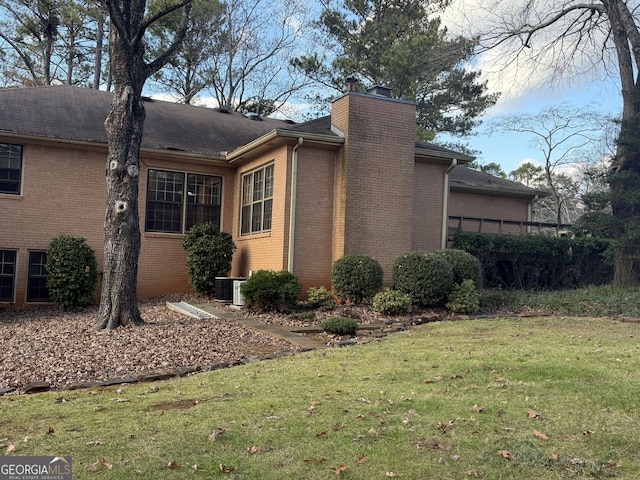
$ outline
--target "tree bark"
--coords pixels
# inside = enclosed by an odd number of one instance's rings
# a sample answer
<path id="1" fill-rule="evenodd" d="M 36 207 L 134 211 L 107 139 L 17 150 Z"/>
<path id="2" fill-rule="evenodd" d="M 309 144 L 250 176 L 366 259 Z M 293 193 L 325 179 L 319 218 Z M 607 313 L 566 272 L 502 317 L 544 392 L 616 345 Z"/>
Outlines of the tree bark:
<path id="1" fill-rule="evenodd" d="M 630 225 L 640 220 L 640 204 L 629 200 L 629 192 L 640 188 L 637 180 L 640 173 L 640 143 L 637 139 L 637 128 L 640 122 L 640 89 L 634 74 L 634 61 L 639 60 L 640 44 L 640 35 L 635 24 L 628 22 L 629 12 L 625 4 L 619 0 L 601 0 L 608 15 L 617 55 L 623 102 L 623 109 L 621 131 L 614 160 L 610 181 L 610 187 L 612 195 L 612 214 L 620 226 L 616 248 L 614 254 L 614 275 L 613 284 L 628 286 L 638 285 L 639 281 L 640 262 L 634 258 L 637 251 L 636 239 L 630 240 L 628 236 Z"/>
<path id="2" fill-rule="evenodd" d="M 138 260 L 141 243 L 140 225 L 138 209 L 139 157 L 145 117 L 145 111 L 142 101 L 142 91 L 147 78 L 159 70 L 178 49 L 186 33 L 189 7 L 185 8 L 181 24 L 171 46 L 155 60 L 148 65 L 145 61 L 144 34 L 149 25 L 175 10 L 189 4 L 192 0 L 184 0 L 168 5 L 162 10 L 149 18 L 145 18 L 146 0 L 103 0 L 109 12 L 112 27 L 110 60 L 115 89 L 111 108 L 105 123 L 108 146 L 108 154 L 106 170 L 107 196 L 104 231 L 104 260 L 101 299 L 95 329 L 112 329 L 125 325 L 142 325 L 145 321 L 141 318 L 137 301 L 137 282 Z"/>
<path id="3" fill-rule="evenodd" d="M 141 99 L 146 76 L 144 57 L 144 48 L 142 42 L 133 43 L 122 36 L 120 31 L 114 29 L 111 48 L 111 61 L 115 83 L 115 89 L 111 109 L 105 123 L 109 149 L 106 168 L 107 196 L 104 231 L 104 263 L 100 306 L 95 329 L 113 329 L 126 324 L 139 325 L 145 324 L 139 312 L 137 301 L 137 273 L 141 239 L 138 208 L 139 154 L 145 117 L 145 112 Z"/>

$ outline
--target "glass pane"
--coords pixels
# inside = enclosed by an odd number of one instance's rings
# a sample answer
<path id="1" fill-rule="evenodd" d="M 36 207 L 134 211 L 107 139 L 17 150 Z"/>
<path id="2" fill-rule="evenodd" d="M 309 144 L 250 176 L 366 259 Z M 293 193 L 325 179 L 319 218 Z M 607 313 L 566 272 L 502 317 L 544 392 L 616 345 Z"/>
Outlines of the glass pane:
<path id="1" fill-rule="evenodd" d="M 22 147 L 19 145 L 4 144 L 0 143 L 0 193 L 16 194 L 20 194 L 20 183 L 22 164 Z"/>
<path id="2" fill-rule="evenodd" d="M 262 230 L 262 202 L 258 202 L 253 204 L 252 214 L 251 229 L 252 232 L 258 232 Z"/>
<path id="3" fill-rule="evenodd" d="M 264 198 L 271 198 L 273 195 L 274 168 L 275 166 L 271 165 L 265 168 L 265 187 Z"/>
<path id="4" fill-rule="evenodd" d="M 181 233 L 182 229 L 182 217 L 184 186 L 184 173 L 149 170 L 147 189 L 147 194 L 146 217 L 145 227 L 147 231 L 175 233 Z"/>
<path id="5" fill-rule="evenodd" d="M 264 185 L 263 180 L 264 170 L 259 170 L 254 172 L 253 177 L 254 177 L 253 186 L 253 201 L 257 201 L 262 200 L 263 196 L 263 191 Z"/>
<path id="6" fill-rule="evenodd" d="M 243 206 L 242 209 L 241 230 L 241 234 L 246 234 L 250 233 L 251 229 L 251 206 Z"/>
<path id="7" fill-rule="evenodd" d="M 9 302 L 13 301 L 15 278 L 16 251 L 0 250 L 0 301 Z"/>
<path id="8" fill-rule="evenodd" d="M 242 206 L 250 205 L 252 196 L 251 189 L 252 179 L 252 175 L 248 174 L 243 177 L 242 202 Z"/>
<path id="9" fill-rule="evenodd" d="M 29 255 L 28 280 L 27 291 L 27 302 L 46 302 L 50 301 L 50 298 L 47 286 L 46 257 L 46 252 L 30 252 Z"/>
<path id="10" fill-rule="evenodd" d="M 264 203 L 263 226 L 263 230 L 270 230 L 271 228 L 272 214 L 272 200 L 265 200 Z"/>

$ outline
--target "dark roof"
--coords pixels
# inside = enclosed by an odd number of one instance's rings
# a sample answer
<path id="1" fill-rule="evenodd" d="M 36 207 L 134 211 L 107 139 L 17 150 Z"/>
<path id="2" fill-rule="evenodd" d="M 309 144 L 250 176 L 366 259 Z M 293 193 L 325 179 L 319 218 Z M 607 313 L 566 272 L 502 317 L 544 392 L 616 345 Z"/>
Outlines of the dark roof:
<path id="1" fill-rule="evenodd" d="M 222 152 L 231 152 L 273 131 L 325 136 L 329 139 L 339 139 L 338 134 L 331 129 L 331 117 L 327 116 L 297 124 L 284 120 L 254 116 L 250 118 L 239 112 L 225 113 L 216 109 L 175 103 L 152 99 L 145 99 L 146 116 L 142 142 L 142 149 L 166 150 L 217 157 Z M 7 133 L 70 141 L 106 144 L 104 121 L 110 109 L 113 93 L 81 87 L 65 86 L 44 86 L 25 88 L 0 88 L 0 103 L 2 110 L 0 117 L 0 133 Z M 417 140 L 415 144 L 416 148 L 443 158 L 456 158 L 464 161 L 472 158 L 427 142 Z"/>
<path id="2" fill-rule="evenodd" d="M 457 166 L 450 172 L 449 181 L 451 190 L 464 190 L 481 192 L 487 194 L 494 192 L 494 194 L 520 196 L 547 196 L 546 192 L 525 186 L 525 185 L 506 179 L 494 176 L 487 173 L 472 169 L 465 166 Z"/>
<path id="3" fill-rule="evenodd" d="M 104 121 L 109 111 L 113 94 L 88 88 L 65 86 L 48 86 L 42 87 L 0 89 L 0 103 L 2 110 L 0 117 L 0 132 L 29 135 L 65 140 L 106 143 Z M 223 113 L 215 109 L 148 99 L 144 103 L 146 111 L 142 148 L 169 150 L 216 156 L 222 151 L 231 151 L 252 141 L 270 131 L 294 126 L 282 120 L 266 118 L 253 120 L 240 113 Z"/>

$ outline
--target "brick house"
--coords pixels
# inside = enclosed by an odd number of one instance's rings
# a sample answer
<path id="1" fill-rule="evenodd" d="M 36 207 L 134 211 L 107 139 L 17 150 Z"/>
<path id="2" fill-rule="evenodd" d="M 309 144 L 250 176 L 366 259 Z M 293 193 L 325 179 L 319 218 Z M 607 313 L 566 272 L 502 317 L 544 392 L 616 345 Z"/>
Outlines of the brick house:
<path id="1" fill-rule="evenodd" d="M 473 158 L 415 139 L 415 103 L 388 97 L 388 91 L 375 89 L 368 93 L 347 92 L 333 102 L 331 116 L 299 124 L 275 119 L 147 99 L 144 104 L 147 112 L 140 158 L 140 215 L 142 240 L 138 279 L 138 295 L 146 297 L 190 290 L 182 245 L 183 233 L 192 225 L 206 220 L 217 222 L 222 230 L 232 234 L 237 247 L 230 276 L 246 276 L 257 269 L 290 270 L 298 276 L 305 292 L 309 286 L 328 285 L 332 262 L 349 252 L 371 255 L 381 263 L 389 282 L 394 259 L 411 250 L 435 250 L 445 245 L 450 215 L 478 215 L 516 220 L 530 220 L 530 203 L 537 191 L 509 182 L 487 183 L 485 175 L 463 167 Z M 15 305 L 47 301 L 45 251 L 51 239 L 61 234 L 85 237 L 96 253 L 101 270 L 106 183 L 105 176 L 107 148 L 104 124 L 113 94 L 86 88 L 53 86 L 0 90 L 0 303 Z"/>

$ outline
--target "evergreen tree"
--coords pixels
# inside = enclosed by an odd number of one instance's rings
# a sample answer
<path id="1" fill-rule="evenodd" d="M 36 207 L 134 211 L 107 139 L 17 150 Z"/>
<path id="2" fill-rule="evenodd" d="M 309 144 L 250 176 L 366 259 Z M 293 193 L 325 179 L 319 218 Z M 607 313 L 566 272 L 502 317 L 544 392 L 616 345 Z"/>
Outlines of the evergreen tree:
<path id="1" fill-rule="evenodd" d="M 346 0 L 341 7 L 325 9 L 316 25 L 325 41 L 324 51 L 296 58 L 292 62 L 318 83 L 343 92 L 346 78 L 353 75 L 360 81 L 356 88 L 380 85 L 391 88 L 395 97 L 416 101 L 420 137 L 431 139 L 439 132 L 447 132 L 456 135 L 467 135 L 479 122 L 478 117 L 497 100 L 497 95 L 488 94 L 486 84 L 479 79 L 480 72 L 469 70 L 467 63 L 476 45 L 475 40 L 461 37 L 451 38 L 438 17 L 433 14 L 447 2 L 411 0 Z"/>

